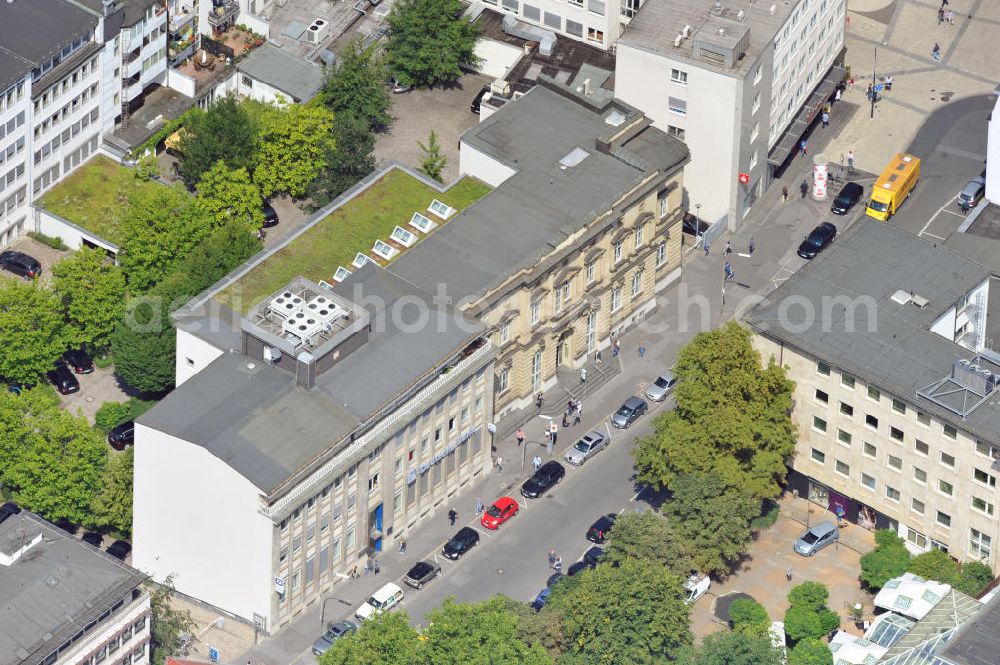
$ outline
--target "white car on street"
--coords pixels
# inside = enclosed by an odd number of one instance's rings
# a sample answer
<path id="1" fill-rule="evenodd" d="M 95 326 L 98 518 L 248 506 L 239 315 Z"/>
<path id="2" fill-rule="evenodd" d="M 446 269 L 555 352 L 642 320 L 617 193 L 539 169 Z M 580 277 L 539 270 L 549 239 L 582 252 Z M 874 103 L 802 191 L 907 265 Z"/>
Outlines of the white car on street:
<path id="1" fill-rule="evenodd" d="M 705 594 L 709 590 L 711 583 L 710 578 L 706 575 L 697 572 L 693 572 L 686 581 L 684 585 L 687 594 L 684 602 L 687 604 L 692 604 Z"/>
<path id="2" fill-rule="evenodd" d="M 358 620 L 362 622 L 371 617 L 377 614 L 388 611 L 396 607 L 401 603 L 404 596 L 403 590 L 397 585 L 393 583 L 388 583 L 378 590 L 370 597 L 357 609 L 355 615 Z"/>

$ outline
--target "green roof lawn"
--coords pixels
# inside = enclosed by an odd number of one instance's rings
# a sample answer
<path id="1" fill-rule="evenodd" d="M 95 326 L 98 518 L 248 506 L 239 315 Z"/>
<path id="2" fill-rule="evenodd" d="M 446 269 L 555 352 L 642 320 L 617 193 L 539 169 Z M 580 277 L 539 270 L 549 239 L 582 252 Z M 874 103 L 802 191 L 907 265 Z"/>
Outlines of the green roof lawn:
<path id="1" fill-rule="evenodd" d="M 330 281 L 339 265 L 352 270 L 351 265 L 358 251 L 368 255 L 376 239 L 387 241 L 396 225 L 406 228 L 413 213 L 418 211 L 441 224 L 440 220 L 425 211 L 435 197 L 460 212 L 489 192 L 490 188 L 479 180 L 466 177 L 456 183 L 443 194 L 401 170 L 393 169 L 380 179 L 245 275 L 232 286 L 214 297 L 218 301 L 243 312 L 286 285 L 298 275 L 314 281 Z"/>
<path id="2" fill-rule="evenodd" d="M 140 191 L 164 186 L 154 181 L 144 181 L 135 177 L 135 172 L 99 154 L 41 197 L 42 207 L 110 242 L 121 245 L 125 237 L 120 227 L 121 220 L 128 207 L 130 197 Z"/>

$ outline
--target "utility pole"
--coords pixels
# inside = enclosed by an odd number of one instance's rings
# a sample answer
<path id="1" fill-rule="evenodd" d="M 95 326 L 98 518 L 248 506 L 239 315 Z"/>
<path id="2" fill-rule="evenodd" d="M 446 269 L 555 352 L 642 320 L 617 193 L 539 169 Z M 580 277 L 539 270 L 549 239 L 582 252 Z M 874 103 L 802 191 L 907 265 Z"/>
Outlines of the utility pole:
<path id="1" fill-rule="evenodd" d="M 876 83 L 876 73 L 877 51 L 877 47 L 873 47 L 873 72 L 872 83 L 871 106 L 870 118 L 874 119 L 875 103 L 877 98 Z"/>

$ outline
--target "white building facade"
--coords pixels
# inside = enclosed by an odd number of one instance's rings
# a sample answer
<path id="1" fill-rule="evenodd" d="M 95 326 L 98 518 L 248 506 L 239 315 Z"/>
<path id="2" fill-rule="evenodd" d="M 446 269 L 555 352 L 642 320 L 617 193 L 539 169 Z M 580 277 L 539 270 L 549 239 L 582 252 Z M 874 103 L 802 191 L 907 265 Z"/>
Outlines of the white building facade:
<path id="1" fill-rule="evenodd" d="M 643 0 L 482 0 L 501 14 L 514 16 L 519 20 L 565 38 L 569 38 L 606 50 L 613 46 L 628 24 L 638 12 Z"/>

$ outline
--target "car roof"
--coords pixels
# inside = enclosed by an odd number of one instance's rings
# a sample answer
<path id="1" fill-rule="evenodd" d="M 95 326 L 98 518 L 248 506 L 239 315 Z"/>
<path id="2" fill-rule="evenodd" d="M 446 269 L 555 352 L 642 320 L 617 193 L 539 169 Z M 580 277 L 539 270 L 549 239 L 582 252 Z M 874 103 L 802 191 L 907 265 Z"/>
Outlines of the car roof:
<path id="1" fill-rule="evenodd" d="M 557 468 L 562 468 L 562 465 L 558 461 L 554 460 L 550 460 L 550 461 L 542 465 L 539 470 L 540 471 L 544 470 L 549 471 L 554 470 Z"/>
<path id="2" fill-rule="evenodd" d="M 372 594 L 373 597 L 380 601 L 388 598 L 397 593 L 403 590 L 397 585 L 393 583 L 388 583 Z"/>
<path id="3" fill-rule="evenodd" d="M 848 194 L 852 192 L 861 191 L 863 192 L 864 187 L 860 184 L 855 182 L 848 182 L 842 187 L 838 196 L 844 194 Z"/>
<path id="4" fill-rule="evenodd" d="M 604 434 L 595 430 L 591 430 L 582 435 L 580 440 L 591 441 L 602 439 L 604 438 Z"/>
<path id="5" fill-rule="evenodd" d="M 808 530 L 814 533 L 822 535 L 828 533 L 832 531 L 836 531 L 837 528 L 832 521 L 825 521 L 812 527 Z"/>
<path id="6" fill-rule="evenodd" d="M 494 502 L 494 505 L 500 507 L 505 507 L 512 504 L 517 503 L 514 499 L 508 496 L 505 496 L 498 499 Z"/>
<path id="7" fill-rule="evenodd" d="M 599 527 L 610 526 L 614 522 L 616 515 L 612 514 L 607 514 L 609 515 L 604 515 L 597 519 L 592 526 L 595 527 Z"/>
<path id="8" fill-rule="evenodd" d="M 432 564 L 427 561 L 421 561 L 412 566 L 409 572 L 417 571 L 421 571 L 421 572 L 433 569 L 434 568 L 433 564 Z"/>
<path id="9" fill-rule="evenodd" d="M 455 538 L 462 537 L 467 537 L 471 535 L 479 535 L 472 527 L 464 526 L 455 534 Z"/>
<path id="10" fill-rule="evenodd" d="M 631 396 L 625 401 L 623 405 L 628 407 L 634 408 L 640 405 L 644 402 L 640 397 L 636 396 Z"/>
<path id="11" fill-rule="evenodd" d="M 674 376 L 671 370 L 666 370 L 660 374 L 657 378 L 661 378 L 668 382 L 668 383 L 674 380 Z"/>

